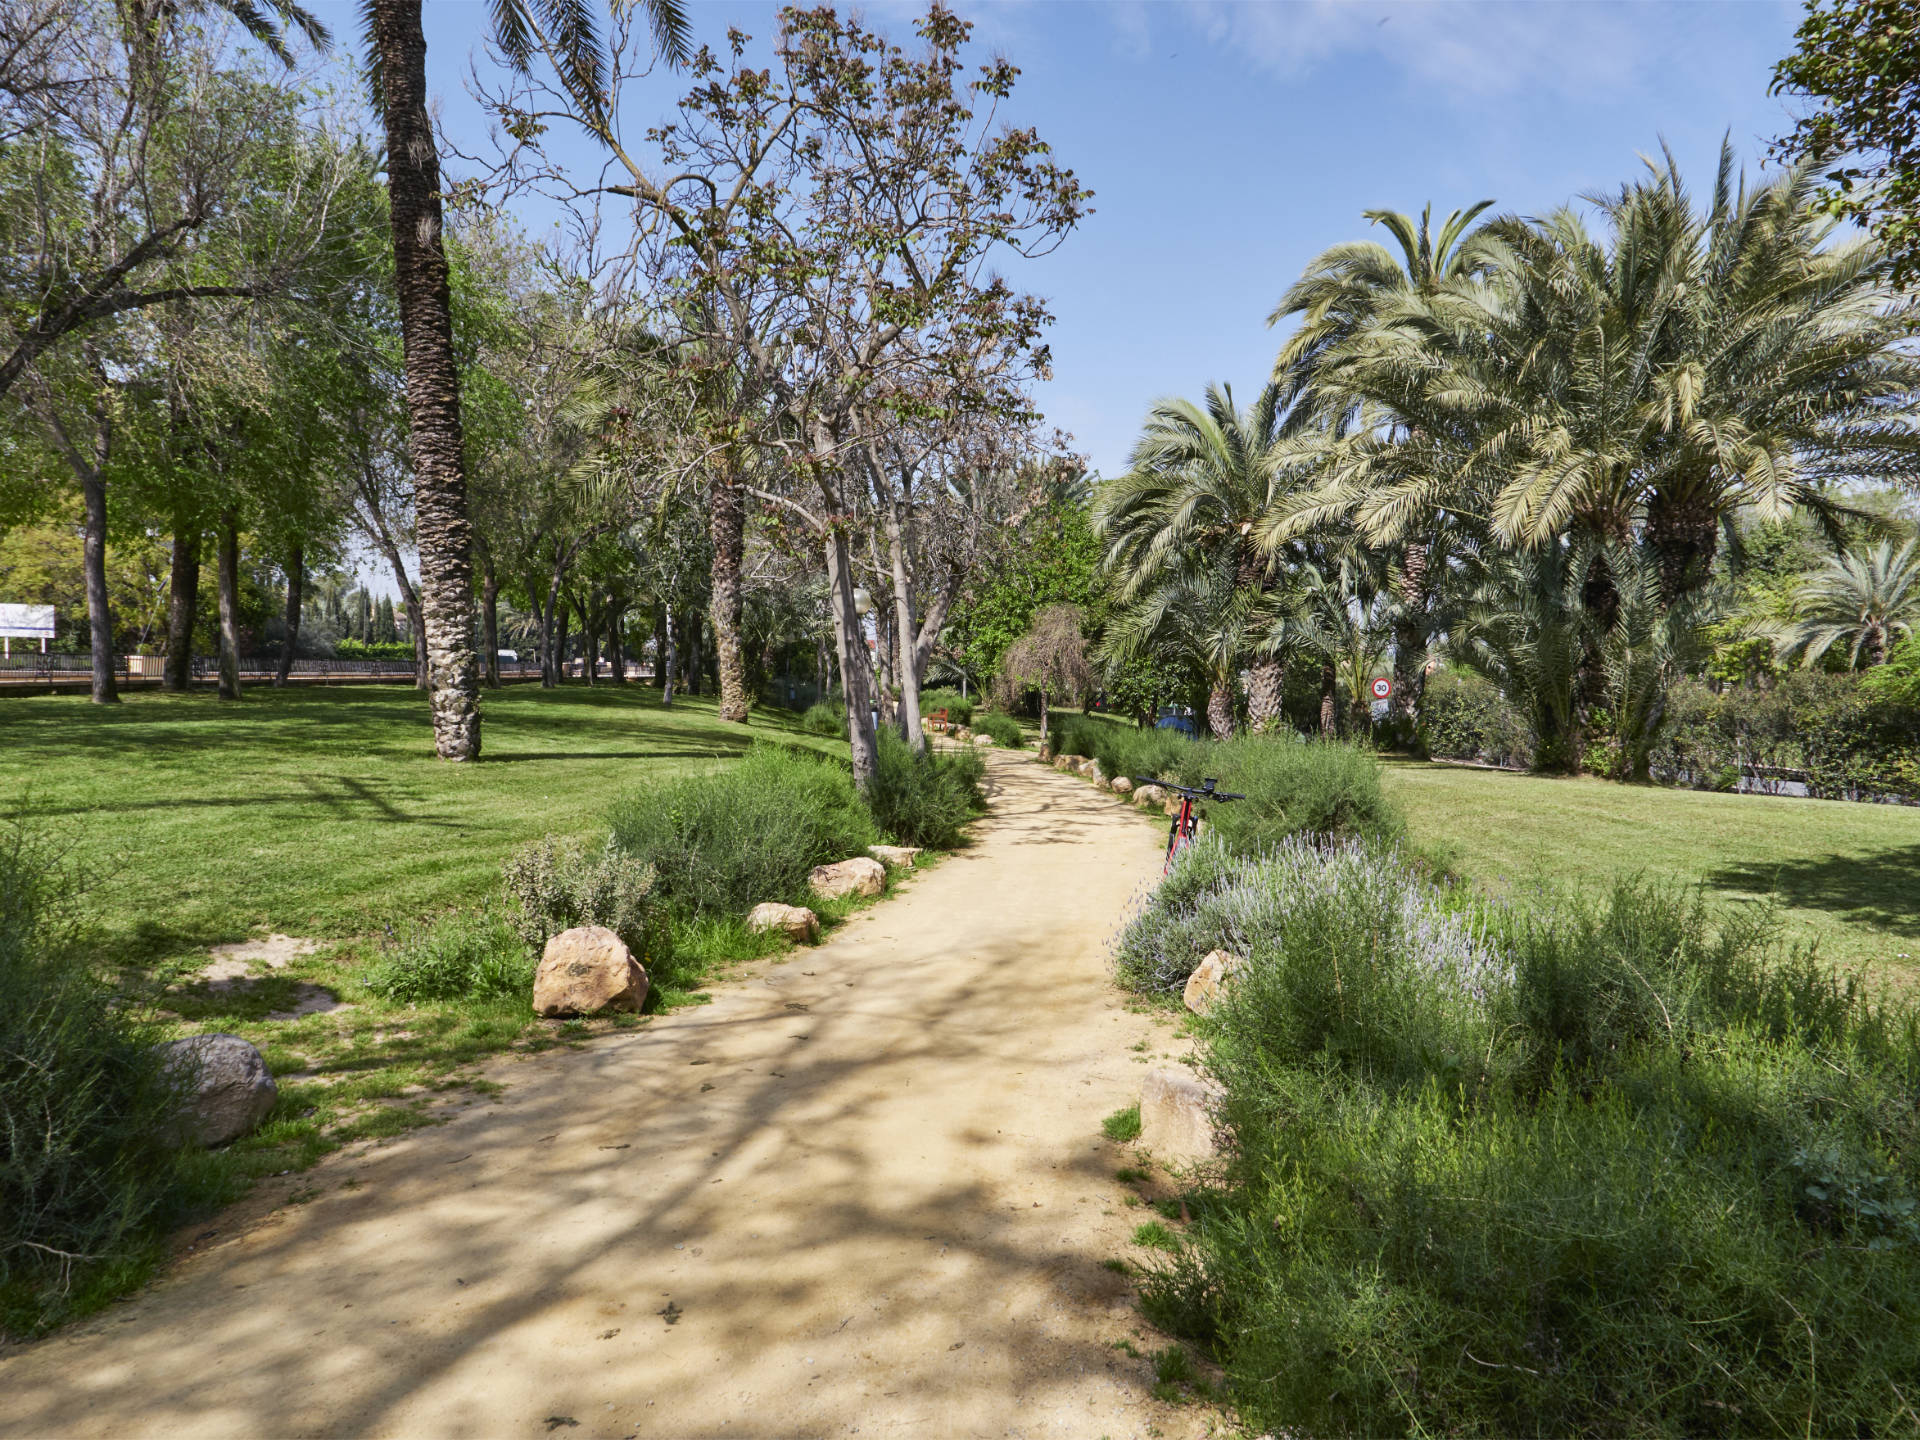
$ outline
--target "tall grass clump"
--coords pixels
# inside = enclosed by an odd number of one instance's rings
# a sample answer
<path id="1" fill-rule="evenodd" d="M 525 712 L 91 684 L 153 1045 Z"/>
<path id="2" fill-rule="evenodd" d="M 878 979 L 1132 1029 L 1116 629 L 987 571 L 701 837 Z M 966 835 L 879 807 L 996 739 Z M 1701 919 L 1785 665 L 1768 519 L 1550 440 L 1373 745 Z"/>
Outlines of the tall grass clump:
<path id="1" fill-rule="evenodd" d="M 1195 742 L 1175 731 L 1139 728 L 1092 717 L 1067 714 L 1054 720 L 1052 746 L 1055 754 L 1077 755 L 1096 760 L 1108 779 L 1123 775 L 1128 777 L 1171 778 Z"/>
<path id="2" fill-rule="evenodd" d="M 76 883 L 46 846 L 16 831 L 0 840 L 0 1334 L 31 1335 L 95 1307 L 142 1280 L 159 1257 L 161 1235 L 187 1208 L 211 1198 L 216 1181 L 175 1138 L 176 1095 L 153 1046 L 159 1037 L 143 1019 L 120 1005 L 88 963 L 69 921 Z"/>
<path id="3" fill-rule="evenodd" d="M 523 997 L 531 990 L 538 959 L 513 922 L 497 909 L 490 906 L 478 912 L 458 912 L 430 921 L 404 925 L 362 974 L 362 983 L 372 993 L 395 1003 Z"/>
<path id="4" fill-rule="evenodd" d="M 1258 854 L 1295 835 L 1392 843 L 1404 833 L 1404 817 L 1385 791 L 1383 766 L 1372 752 L 1348 743 L 1317 739 L 1303 741 L 1289 734 L 1275 736 L 1240 736 L 1224 742 L 1191 742 L 1178 755 L 1171 777 L 1186 785 L 1200 785 L 1205 777 L 1218 778 L 1222 790 L 1246 794 L 1246 800 L 1211 807 L 1209 819 L 1228 847 L 1242 854 Z"/>
<path id="5" fill-rule="evenodd" d="M 1239 863 L 1203 844 L 1174 871 L 1168 915 L 1139 917 L 1122 942 L 1122 977 L 1172 975 L 1189 949 L 1225 945 L 1247 961 L 1203 1027 L 1207 1066 L 1225 1087 L 1226 1160 L 1180 1251 L 1158 1264 L 1143 1293 L 1150 1317 L 1212 1348 L 1248 1428 L 1308 1434 L 1611 1435 L 1880 1434 L 1914 1429 L 1920 1339 L 1920 1039 L 1911 1013 L 1881 1008 L 1805 955 L 1782 954 L 1769 926 L 1660 886 L 1628 881 L 1598 899 L 1547 897 L 1499 909 L 1437 889 L 1385 851 L 1299 840 Z"/>
<path id="6" fill-rule="evenodd" d="M 971 725 L 975 733 L 988 735 L 1001 747 L 1011 749 L 1023 749 L 1025 742 L 1024 735 L 1018 723 L 1010 716 L 1000 712 L 986 712 L 977 715 Z"/>
<path id="7" fill-rule="evenodd" d="M 964 827 L 984 806 L 981 788 L 986 762 L 974 749 L 944 750 L 929 749 L 918 754 L 889 727 L 879 732 L 876 773 L 866 798 L 876 826 L 896 842 L 904 845 L 948 849 L 959 844 Z"/>
<path id="8" fill-rule="evenodd" d="M 631 860 L 653 868 L 657 893 L 668 910 L 683 918 L 704 914 L 742 914 L 760 901 L 804 902 L 809 870 L 818 865 L 863 853 L 879 836 L 844 763 L 765 744 L 754 745 L 738 763 L 712 774 L 680 777 L 635 789 L 609 809 L 610 844 Z"/>
<path id="9" fill-rule="evenodd" d="M 843 706 L 825 702 L 816 702 L 803 713 L 800 720 L 800 727 L 806 733 L 818 736 L 829 737 L 843 735 L 846 729 L 846 718 Z"/>

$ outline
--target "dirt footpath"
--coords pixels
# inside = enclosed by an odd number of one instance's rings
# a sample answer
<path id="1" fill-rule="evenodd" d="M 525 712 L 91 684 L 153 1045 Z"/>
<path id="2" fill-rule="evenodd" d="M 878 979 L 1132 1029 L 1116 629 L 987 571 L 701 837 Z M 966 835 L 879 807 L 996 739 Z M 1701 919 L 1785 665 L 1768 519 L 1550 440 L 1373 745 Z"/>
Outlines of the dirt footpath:
<path id="1" fill-rule="evenodd" d="M 495 1066 L 505 1094 L 379 1150 L 337 1155 L 301 1179 L 319 1198 L 280 1209 L 183 1263 L 149 1293 L 0 1362 L 0 1434 L 12 1436 L 829 1436 L 1183 1436 L 1203 1431 L 1201 1414 L 1150 1399 L 1150 1365 L 1112 1348 L 1140 1328 L 1127 1281 L 1100 1263 L 1126 1254 L 1140 1211 L 1124 1208 L 1113 1172 L 1129 1154 L 1099 1136 L 1101 1118 L 1138 1098 L 1137 1040 L 1164 1051 L 1166 1031 L 1123 1009 L 1106 973 L 1106 947 L 1130 897 L 1157 872 L 1155 833 L 1106 796 L 1017 755 L 994 755 L 995 808 L 976 841 L 819 946 L 752 967 L 718 988 L 712 1005 L 655 1019 L 645 1029 Z"/>

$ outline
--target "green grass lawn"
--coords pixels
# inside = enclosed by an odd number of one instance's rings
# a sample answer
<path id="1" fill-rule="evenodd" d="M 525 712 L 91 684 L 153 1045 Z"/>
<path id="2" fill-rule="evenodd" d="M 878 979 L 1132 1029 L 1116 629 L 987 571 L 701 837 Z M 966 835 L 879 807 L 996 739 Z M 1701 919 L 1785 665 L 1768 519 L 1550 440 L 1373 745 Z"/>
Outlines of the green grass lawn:
<path id="1" fill-rule="evenodd" d="M 1553 778 L 1456 766 L 1389 761 L 1389 790 L 1406 808 L 1413 842 L 1446 856 L 1462 874 L 1495 889 L 1542 882 L 1589 888 L 1632 873 L 1702 885 L 1709 895 L 1736 902 L 1775 900 L 1789 940 L 1818 941 L 1821 955 L 1841 965 L 1872 964 L 1904 986 L 1920 982 L 1920 810 L 1904 807 L 1634 787 L 1588 778 Z"/>
<path id="2" fill-rule="evenodd" d="M 485 697 L 485 758 L 477 765 L 447 764 L 434 757 L 425 696 L 403 686 L 250 690 L 238 705 L 207 697 L 134 692 L 119 707 L 95 707 L 79 696 L 0 697 L 0 816 L 54 835 L 96 876 L 86 900 L 110 961 L 151 964 L 266 928 L 318 939 L 360 936 L 448 905 L 474 902 L 497 886 L 501 862 L 516 845 L 548 833 L 586 833 L 598 828 L 608 803 L 629 785 L 734 758 L 757 736 L 844 754 L 845 744 L 800 734 L 788 717 L 759 713 L 747 727 L 720 723 L 710 698 L 683 699 L 664 711 L 652 689 L 516 686 Z"/>

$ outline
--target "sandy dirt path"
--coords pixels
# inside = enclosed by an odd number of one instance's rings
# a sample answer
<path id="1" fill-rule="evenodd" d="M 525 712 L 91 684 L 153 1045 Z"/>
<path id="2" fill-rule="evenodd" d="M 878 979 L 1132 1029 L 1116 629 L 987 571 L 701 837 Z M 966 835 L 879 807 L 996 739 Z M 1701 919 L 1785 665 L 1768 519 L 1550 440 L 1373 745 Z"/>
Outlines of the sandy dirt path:
<path id="1" fill-rule="evenodd" d="M 1127 1254 L 1134 1222 L 1112 1173 L 1129 1155 L 1099 1136 L 1100 1119 L 1137 1098 L 1136 1040 L 1166 1050 L 1166 1031 L 1124 1008 L 1106 973 L 1106 946 L 1130 898 L 1157 870 L 1155 833 L 1107 797 L 1017 755 L 993 756 L 994 810 L 976 840 L 818 947 L 752 966 L 717 988 L 714 1002 L 575 1050 L 501 1062 L 504 1095 L 383 1148 L 335 1156 L 301 1179 L 319 1198 L 279 1209 L 178 1265 L 160 1285 L 82 1326 L 0 1360 L 0 1435 L 462 1436 L 1197 1435 L 1205 1417 L 1151 1400 L 1149 1365 L 1112 1348 L 1141 1330 L 1127 1281 L 1100 1263 Z"/>

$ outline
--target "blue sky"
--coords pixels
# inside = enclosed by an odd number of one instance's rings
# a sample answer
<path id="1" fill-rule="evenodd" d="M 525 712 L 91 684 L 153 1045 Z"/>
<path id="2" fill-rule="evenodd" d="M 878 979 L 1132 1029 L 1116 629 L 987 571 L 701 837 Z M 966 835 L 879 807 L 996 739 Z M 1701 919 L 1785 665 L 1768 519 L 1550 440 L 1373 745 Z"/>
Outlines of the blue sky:
<path id="1" fill-rule="evenodd" d="M 1055 376 L 1039 396 L 1047 414 L 1104 473 L 1117 473 L 1149 404 L 1223 379 L 1249 397 L 1266 375 L 1278 338 L 1264 323 L 1278 296 L 1322 247 L 1368 233 L 1365 208 L 1445 211 L 1489 197 L 1502 209 L 1531 215 L 1629 179 L 1665 138 L 1700 192 L 1707 190 L 1722 134 L 1729 133 L 1751 170 L 1788 120 L 1784 102 L 1766 95 L 1772 65 L 1790 49 L 1801 6 L 1792 0 L 1680 3 L 1399 3 L 1317 0 L 1261 4 L 971 0 L 960 5 L 982 47 L 1006 53 L 1024 71 L 1007 118 L 1036 127 L 1096 193 L 1094 215 L 1049 259 L 1009 268 L 1014 281 L 1052 300 Z M 487 13 L 476 0 L 426 0 L 431 84 L 443 95 L 445 124 L 477 148 L 484 130 L 462 86 Z M 696 37 L 718 44 L 731 24 L 763 37 L 773 32 L 772 4 L 695 3 Z M 637 94 L 628 133 L 669 107 L 679 82 L 661 74 Z M 918 6 L 890 1 L 861 7 L 869 20 L 905 37 Z M 343 38 L 356 32 L 351 7 L 334 0 L 318 6 Z"/>

